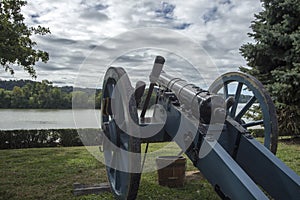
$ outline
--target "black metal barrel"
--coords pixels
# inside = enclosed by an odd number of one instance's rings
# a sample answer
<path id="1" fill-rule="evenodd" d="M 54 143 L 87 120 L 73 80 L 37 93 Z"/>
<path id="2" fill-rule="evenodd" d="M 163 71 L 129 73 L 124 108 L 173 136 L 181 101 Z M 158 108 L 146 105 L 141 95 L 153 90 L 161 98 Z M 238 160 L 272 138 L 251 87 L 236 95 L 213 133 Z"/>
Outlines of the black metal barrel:
<path id="1" fill-rule="evenodd" d="M 225 101 L 222 97 L 218 95 L 210 94 L 209 92 L 198 87 L 193 84 L 189 84 L 184 80 L 179 78 L 175 78 L 168 74 L 162 71 L 160 76 L 157 81 L 159 85 L 164 87 L 171 91 L 175 94 L 179 101 L 182 108 L 191 113 L 195 117 L 200 120 L 201 123 L 208 124 L 213 123 L 224 122 L 225 114 L 226 114 L 225 107 Z"/>

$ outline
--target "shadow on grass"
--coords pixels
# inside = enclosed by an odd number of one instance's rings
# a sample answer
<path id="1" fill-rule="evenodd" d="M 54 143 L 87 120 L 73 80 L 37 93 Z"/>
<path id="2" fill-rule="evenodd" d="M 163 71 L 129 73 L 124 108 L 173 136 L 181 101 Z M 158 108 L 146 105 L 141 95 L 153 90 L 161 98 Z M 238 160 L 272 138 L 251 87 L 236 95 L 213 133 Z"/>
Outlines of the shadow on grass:
<path id="1" fill-rule="evenodd" d="M 293 136 L 295 137 L 281 138 L 280 137 L 279 141 L 287 144 L 291 144 L 300 145 L 300 136 Z"/>

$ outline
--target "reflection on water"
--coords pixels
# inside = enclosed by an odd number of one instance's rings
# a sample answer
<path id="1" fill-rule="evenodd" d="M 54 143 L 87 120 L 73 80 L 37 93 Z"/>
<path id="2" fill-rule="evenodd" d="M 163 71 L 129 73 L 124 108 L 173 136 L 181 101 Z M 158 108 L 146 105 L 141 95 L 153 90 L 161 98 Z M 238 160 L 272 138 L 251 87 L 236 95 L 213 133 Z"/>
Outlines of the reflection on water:
<path id="1" fill-rule="evenodd" d="M 74 114 L 76 117 L 74 121 L 73 110 L 63 110 L 41 109 L 0 109 L 0 116 L 1 120 L 0 125 L 0 130 L 5 130 L 28 129 L 52 129 L 75 128 L 99 128 L 100 110 L 86 109 L 78 110 L 74 110 Z"/>

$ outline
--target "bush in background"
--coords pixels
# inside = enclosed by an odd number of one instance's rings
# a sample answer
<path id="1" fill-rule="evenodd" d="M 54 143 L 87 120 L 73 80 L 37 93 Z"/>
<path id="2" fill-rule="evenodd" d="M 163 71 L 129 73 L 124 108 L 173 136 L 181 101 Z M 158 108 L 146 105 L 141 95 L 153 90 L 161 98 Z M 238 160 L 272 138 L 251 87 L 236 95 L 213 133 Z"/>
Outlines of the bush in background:
<path id="1" fill-rule="evenodd" d="M 83 146 L 83 144 L 78 133 L 77 129 L 49 129 L 47 130 L 12 130 L 6 131 L 0 130 L 0 149 L 10 149 L 31 148 L 52 147 L 65 146 L 63 147 L 76 146 Z M 81 129 L 82 137 L 89 138 L 89 145 L 97 145 L 101 144 L 102 138 L 99 134 L 99 131 L 96 129 Z"/>

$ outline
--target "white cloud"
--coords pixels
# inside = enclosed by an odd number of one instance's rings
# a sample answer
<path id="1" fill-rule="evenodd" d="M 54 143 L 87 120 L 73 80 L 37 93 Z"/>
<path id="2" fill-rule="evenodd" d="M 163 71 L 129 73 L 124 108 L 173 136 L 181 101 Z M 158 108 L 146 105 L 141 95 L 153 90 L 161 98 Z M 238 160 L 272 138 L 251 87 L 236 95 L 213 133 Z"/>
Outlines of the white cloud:
<path id="1" fill-rule="evenodd" d="M 146 0 L 141 1 L 131 0 L 126 1 L 116 0 L 99 0 L 95 1 L 81 0 L 70 0 L 66 1 L 56 0 L 29 0 L 27 6 L 22 9 L 26 19 L 26 23 L 32 26 L 41 25 L 50 28 L 52 34 L 48 36 L 36 36 L 32 38 L 38 42 L 38 48 L 48 51 L 51 55 L 48 64 L 39 64 L 38 71 L 38 80 L 47 79 L 57 83 L 73 84 L 77 72 L 86 56 L 90 54 L 92 48 L 97 46 L 101 53 L 98 57 L 90 59 L 99 62 L 99 57 L 104 59 L 101 61 L 110 62 L 106 59 L 114 52 L 118 42 L 132 47 L 137 38 L 119 38 L 108 46 L 98 47 L 107 39 L 137 28 L 150 27 L 161 27 L 176 31 L 195 41 L 205 49 L 222 72 L 236 70 L 239 65 L 246 65 L 238 50 L 240 46 L 250 40 L 246 34 L 251 31 L 250 22 L 254 19 L 253 15 L 261 10 L 260 0 L 197 0 L 191 1 L 171 0 L 162 2 Z M 134 51 L 118 59 L 120 64 L 135 65 L 151 65 L 155 52 L 148 50 L 144 52 Z M 156 38 L 153 44 L 164 44 L 172 48 L 174 40 L 164 37 Z M 96 71 L 104 73 L 106 67 L 104 63 L 98 63 L 93 69 L 91 65 L 86 74 Z M 15 78 L 29 78 L 25 73 L 17 69 Z M 182 53 L 190 53 L 191 49 L 180 42 Z M 147 40 L 147 35 L 136 36 L 140 39 Z M 176 65 L 176 70 L 181 71 L 180 66 Z M 9 77 L 3 74 L 2 78 Z"/>

